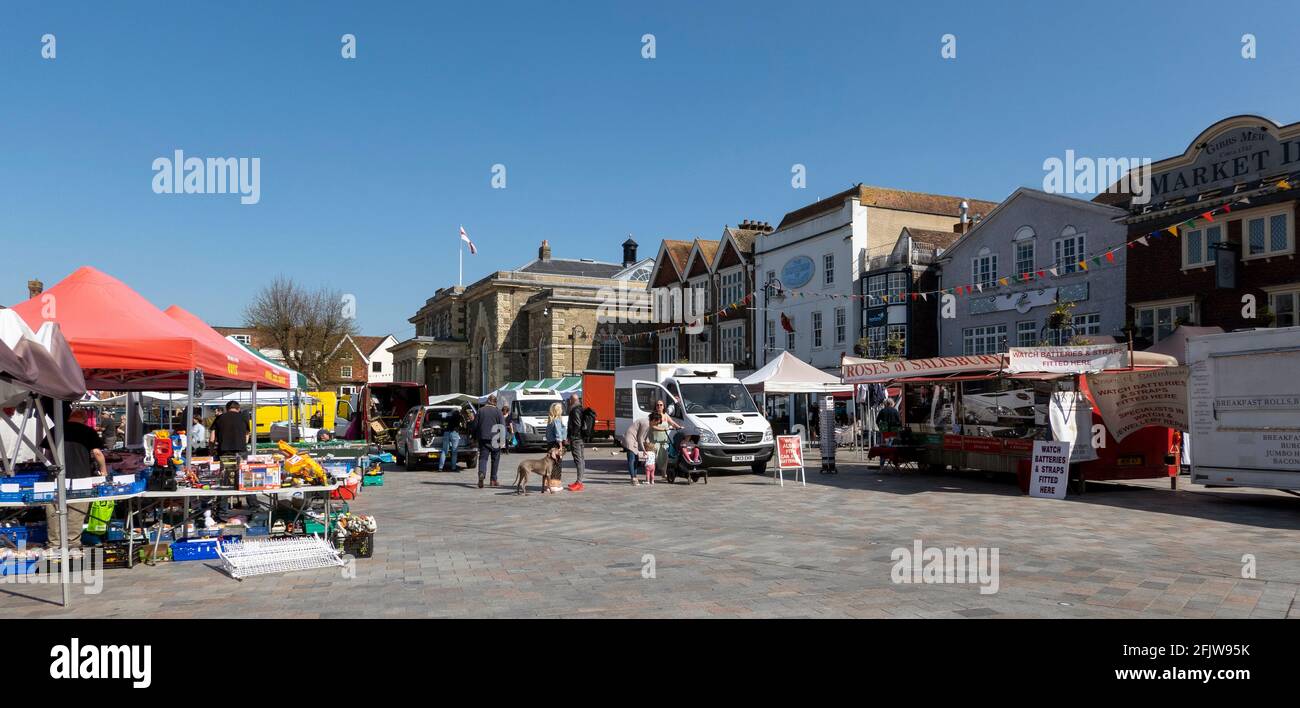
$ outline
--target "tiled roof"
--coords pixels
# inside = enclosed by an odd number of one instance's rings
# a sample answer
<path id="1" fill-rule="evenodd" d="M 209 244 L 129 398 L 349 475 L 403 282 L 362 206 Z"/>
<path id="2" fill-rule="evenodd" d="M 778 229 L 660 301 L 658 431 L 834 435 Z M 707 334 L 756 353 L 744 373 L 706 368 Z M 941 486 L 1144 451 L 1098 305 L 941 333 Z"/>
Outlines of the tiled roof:
<path id="1" fill-rule="evenodd" d="M 845 200 L 856 197 L 862 205 L 880 208 L 949 216 L 956 218 L 960 216 L 960 204 L 963 200 L 968 203 L 970 216 L 978 213 L 987 214 L 997 203 L 960 197 L 933 194 L 859 185 L 786 214 L 778 226 L 780 228 L 840 208 Z"/>
<path id="2" fill-rule="evenodd" d="M 764 232 L 756 230 L 727 227 L 726 231 L 729 233 L 736 244 L 741 251 L 747 254 L 751 254 L 753 250 L 753 245 L 758 236 Z"/>
<path id="3" fill-rule="evenodd" d="M 574 276 L 598 278 L 611 278 L 623 269 L 623 265 L 619 264 L 585 260 L 552 258 L 547 260 L 534 260 L 517 271 L 522 272 L 549 275 Z"/>
<path id="4" fill-rule="evenodd" d="M 664 240 L 663 243 L 669 257 L 679 272 L 684 271 L 692 246 L 692 242 L 681 240 Z"/>
<path id="5" fill-rule="evenodd" d="M 383 336 L 353 336 L 353 340 L 366 357 L 370 357 L 381 344 L 387 339 L 387 335 Z"/>
<path id="6" fill-rule="evenodd" d="M 949 231 L 930 230 L 907 227 L 906 229 L 908 233 L 912 238 L 914 242 L 936 249 L 948 249 L 962 234 Z"/>
<path id="7" fill-rule="evenodd" d="M 720 244 L 718 240 L 710 240 L 696 239 L 695 243 L 699 248 L 701 257 L 706 268 L 711 268 Z"/>

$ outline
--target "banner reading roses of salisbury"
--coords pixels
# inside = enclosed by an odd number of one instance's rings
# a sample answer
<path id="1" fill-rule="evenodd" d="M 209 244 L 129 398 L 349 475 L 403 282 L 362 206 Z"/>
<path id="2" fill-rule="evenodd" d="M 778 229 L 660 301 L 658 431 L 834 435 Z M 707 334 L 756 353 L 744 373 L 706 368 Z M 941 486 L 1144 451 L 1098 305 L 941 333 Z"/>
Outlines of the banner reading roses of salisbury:
<path id="1" fill-rule="evenodd" d="M 1188 367 L 1179 366 L 1143 371 L 1097 373 L 1085 375 L 1088 388 L 1107 428 L 1116 441 L 1121 441 L 1130 434 L 1146 426 L 1166 427 L 1182 431 L 1188 431 Z"/>
<path id="2" fill-rule="evenodd" d="M 990 354 L 986 355 L 971 355 L 888 361 L 861 360 L 845 356 L 841 364 L 841 381 L 846 384 L 855 384 L 890 381 L 894 379 L 925 375 L 936 376 L 961 372 L 999 370 L 1002 364 L 1002 354 Z"/>

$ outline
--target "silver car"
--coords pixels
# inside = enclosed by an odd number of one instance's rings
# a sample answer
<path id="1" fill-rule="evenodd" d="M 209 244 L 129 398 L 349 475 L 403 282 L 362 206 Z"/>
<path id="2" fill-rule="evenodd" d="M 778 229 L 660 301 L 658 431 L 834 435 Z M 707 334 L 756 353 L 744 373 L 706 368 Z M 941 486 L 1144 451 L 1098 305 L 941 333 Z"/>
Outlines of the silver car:
<path id="1" fill-rule="evenodd" d="M 444 426 L 452 415 L 461 415 L 461 407 L 453 405 L 428 405 L 411 409 L 403 419 L 397 432 L 395 447 L 395 456 L 398 463 L 403 463 L 407 470 L 417 470 L 422 463 L 440 463 Z M 453 470 L 457 463 L 464 462 L 469 469 L 477 466 L 478 450 L 472 443 L 462 421 L 459 443 L 452 466 Z"/>

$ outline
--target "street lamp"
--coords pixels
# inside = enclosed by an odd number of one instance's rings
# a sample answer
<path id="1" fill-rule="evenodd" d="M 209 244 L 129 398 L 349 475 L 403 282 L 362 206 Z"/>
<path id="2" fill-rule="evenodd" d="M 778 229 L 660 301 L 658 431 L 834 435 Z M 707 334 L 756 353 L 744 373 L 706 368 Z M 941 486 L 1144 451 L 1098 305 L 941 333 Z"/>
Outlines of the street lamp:
<path id="1" fill-rule="evenodd" d="M 571 358 L 571 375 L 576 375 L 575 347 L 577 339 L 587 339 L 588 335 L 585 329 L 579 323 L 572 327 L 568 338 L 570 342 Z"/>

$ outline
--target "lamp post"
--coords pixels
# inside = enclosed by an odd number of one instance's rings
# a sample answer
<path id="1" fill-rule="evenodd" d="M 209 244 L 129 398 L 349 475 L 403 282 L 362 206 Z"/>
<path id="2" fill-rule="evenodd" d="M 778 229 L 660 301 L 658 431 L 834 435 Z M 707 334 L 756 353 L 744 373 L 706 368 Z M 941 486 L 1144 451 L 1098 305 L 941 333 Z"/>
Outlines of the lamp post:
<path id="1" fill-rule="evenodd" d="M 585 340 L 588 336 L 586 330 L 579 324 L 575 324 L 571 329 L 568 338 L 570 342 L 571 360 L 571 371 L 570 375 L 576 375 L 576 370 L 575 349 L 576 341 L 580 338 Z"/>

